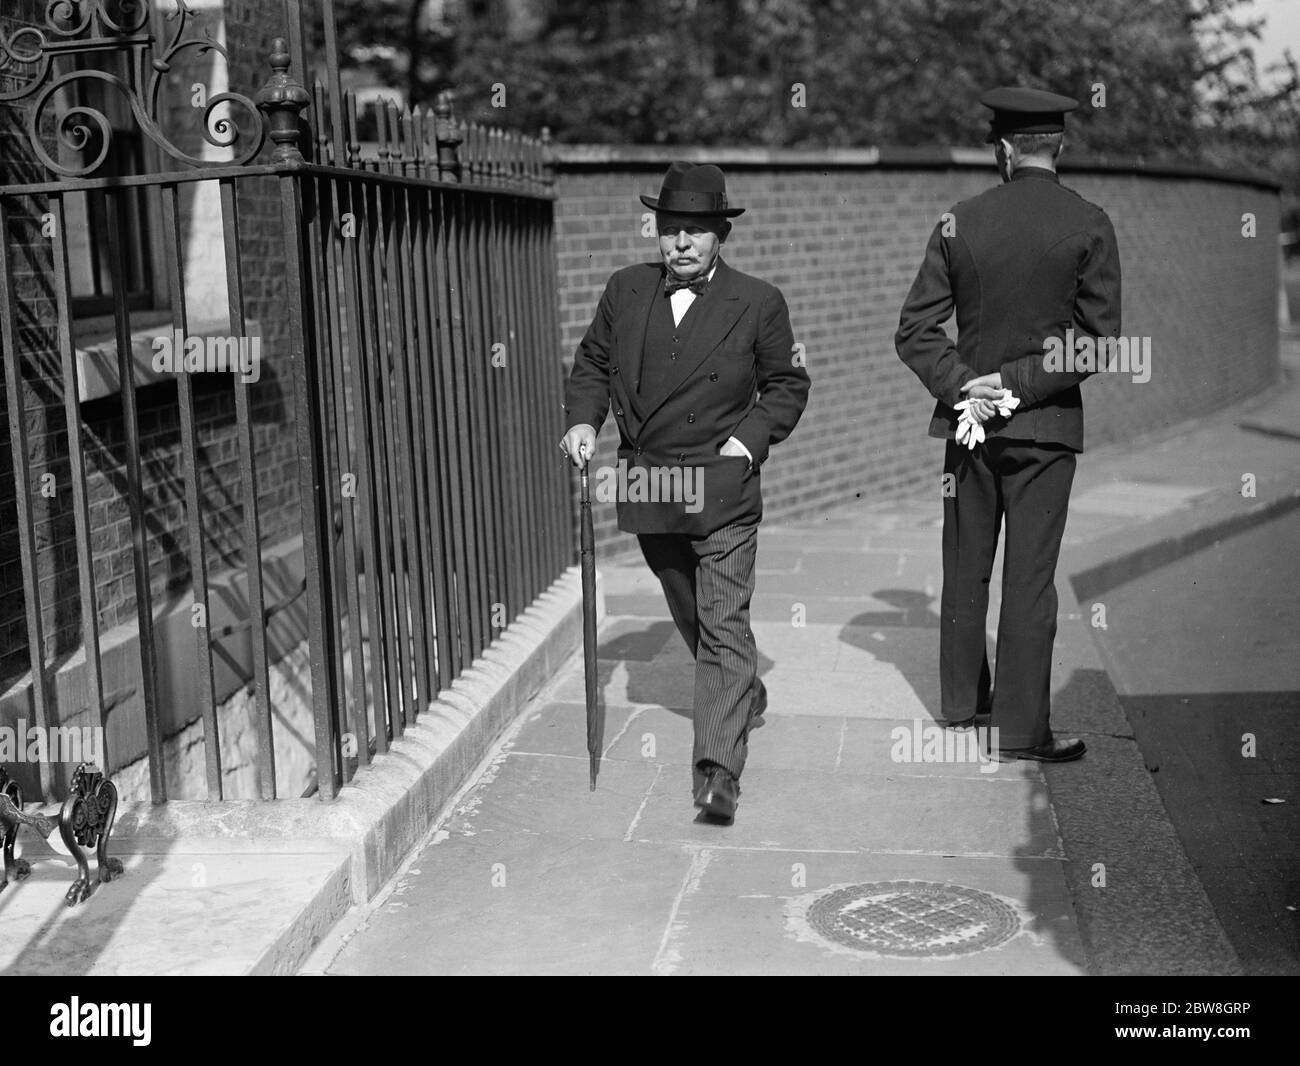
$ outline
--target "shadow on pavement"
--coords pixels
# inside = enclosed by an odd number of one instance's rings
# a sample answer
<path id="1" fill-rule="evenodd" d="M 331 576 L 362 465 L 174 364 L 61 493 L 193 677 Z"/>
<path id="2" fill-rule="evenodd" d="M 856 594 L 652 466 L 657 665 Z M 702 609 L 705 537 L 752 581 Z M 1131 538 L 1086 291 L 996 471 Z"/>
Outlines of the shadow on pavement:
<path id="1" fill-rule="evenodd" d="M 1300 975 L 1300 831 L 1300 798 L 1295 767 L 1300 764 L 1300 737 L 1293 728 L 1300 691 L 1163 694 L 1119 697 L 1182 845 L 1246 971 L 1253 975 Z"/>
<path id="2" fill-rule="evenodd" d="M 1044 820 L 1056 825 L 1050 812 L 1051 796 L 1046 778 L 1040 773 L 1033 777 L 1025 798 L 1023 844 L 1014 847 L 1008 859 L 1023 876 L 1023 887 L 1015 901 L 1024 916 L 1026 932 L 1057 956 L 1084 971 L 1088 963 L 1080 936 L 1069 916 L 1073 910 L 1070 891 L 1064 875 L 1065 857 L 1059 850 L 1059 840 L 1044 848 Z M 931 607 L 932 597 L 915 589 L 887 588 L 872 591 L 872 598 L 895 608 L 889 611 L 865 611 L 853 617 L 840 631 L 840 640 L 896 667 L 933 720 L 942 721 L 939 684 L 939 616 Z M 1063 709 L 1074 703 L 1073 678 L 1057 696 Z M 973 785 L 968 795 L 970 803 L 980 803 L 982 785 Z M 911 846 L 925 847 L 925 841 L 913 841 Z"/>
<path id="3" fill-rule="evenodd" d="M 855 616 L 841 629 L 840 640 L 851 646 L 869 653 L 877 660 L 894 665 L 934 721 L 942 720 L 938 671 L 938 633 L 940 618 L 931 608 L 931 597 L 924 592 L 908 589 L 888 588 L 872 591 L 872 597 L 895 608 L 891 611 L 866 611 Z"/>

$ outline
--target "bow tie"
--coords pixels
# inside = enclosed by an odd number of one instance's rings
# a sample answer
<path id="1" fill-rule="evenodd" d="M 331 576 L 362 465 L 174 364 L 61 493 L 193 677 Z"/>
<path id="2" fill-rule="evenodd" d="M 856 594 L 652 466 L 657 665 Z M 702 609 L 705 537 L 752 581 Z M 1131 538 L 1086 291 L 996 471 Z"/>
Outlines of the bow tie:
<path id="1" fill-rule="evenodd" d="M 701 275 L 690 281 L 679 279 L 670 273 L 665 276 L 664 294 L 668 296 L 681 289 L 687 289 L 697 295 L 701 295 L 707 287 L 709 280 L 707 276 Z"/>

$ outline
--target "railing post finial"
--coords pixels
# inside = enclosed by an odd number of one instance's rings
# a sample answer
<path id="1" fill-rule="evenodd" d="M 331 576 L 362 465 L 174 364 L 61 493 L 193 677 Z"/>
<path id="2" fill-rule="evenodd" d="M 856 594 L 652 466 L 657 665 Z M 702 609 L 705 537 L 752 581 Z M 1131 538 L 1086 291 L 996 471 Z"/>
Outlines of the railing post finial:
<path id="1" fill-rule="evenodd" d="M 258 108 L 267 115 L 270 137 L 276 146 L 272 158 L 277 162 L 301 162 L 304 158 L 299 144 L 300 136 L 300 113 L 310 105 L 311 97 L 304 87 L 292 78 L 289 72 L 292 60 L 286 39 L 276 38 L 272 43 L 270 63 L 273 72 L 255 98 Z"/>
<path id="2" fill-rule="evenodd" d="M 540 179 L 544 189 L 551 190 L 555 183 L 555 169 L 556 153 L 553 146 L 551 130 L 549 126 L 543 126 L 540 131 L 541 165 L 541 172 Z"/>
<path id="3" fill-rule="evenodd" d="M 453 118 L 452 95 L 449 90 L 443 90 L 438 94 L 433 110 L 435 119 L 434 124 L 435 139 L 437 147 L 437 163 L 439 180 L 457 182 L 461 181 L 461 166 L 457 152 L 464 137 Z"/>

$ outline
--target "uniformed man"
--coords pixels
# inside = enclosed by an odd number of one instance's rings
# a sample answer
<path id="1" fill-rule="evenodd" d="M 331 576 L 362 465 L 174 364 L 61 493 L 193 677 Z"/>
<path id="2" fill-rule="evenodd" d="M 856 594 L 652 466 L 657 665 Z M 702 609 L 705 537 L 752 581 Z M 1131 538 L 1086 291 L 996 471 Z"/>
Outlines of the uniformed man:
<path id="1" fill-rule="evenodd" d="M 578 465 L 594 456 L 596 435 L 612 403 L 619 436 L 619 466 L 628 465 L 627 485 L 677 473 L 677 485 L 693 485 L 699 495 L 690 501 L 629 492 L 617 497 L 619 529 L 636 534 L 644 557 L 661 582 L 672 618 L 695 659 L 693 780 L 695 805 L 722 821 L 734 817 L 750 729 L 766 708 L 766 690 L 757 675 L 757 651 L 748 620 L 754 584 L 758 524 L 762 514 L 760 471 L 771 446 L 787 438 L 802 413 L 809 388 L 809 376 L 795 355 L 791 325 L 784 297 L 775 286 L 731 268 L 719 255 L 734 218 L 745 210 L 728 204 L 723 173 L 716 165 L 671 164 L 658 197 L 640 197 L 656 214 L 660 261 L 626 267 L 612 275 L 576 356 L 565 394 L 570 428 L 560 445 Z"/>
<path id="2" fill-rule="evenodd" d="M 989 135 L 1003 184 L 955 206 L 934 230 L 900 317 L 896 350 L 937 400 L 929 434 L 946 439 L 940 651 L 942 715 L 950 726 L 963 727 L 990 713 L 1003 758 L 1057 762 L 1077 759 L 1086 751 L 1082 740 L 1054 738 L 1049 721 L 1052 652 L 1058 612 L 1054 577 L 1083 427 L 1080 383 L 1089 373 L 1045 354 L 1070 338 L 1116 338 L 1120 330 L 1120 265 L 1114 229 L 1104 212 L 1061 184 L 1056 173 L 1066 114 L 1079 105 L 1068 97 L 1026 88 L 1001 88 L 986 93 L 980 101 L 994 111 Z M 988 587 L 1002 521 L 1006 524 L 1005 559 L 996 649 L 996 678 L 990 678 L 985 635 Z M 942 325 L 955 310 L 958 340 L 952 344 Z"/>

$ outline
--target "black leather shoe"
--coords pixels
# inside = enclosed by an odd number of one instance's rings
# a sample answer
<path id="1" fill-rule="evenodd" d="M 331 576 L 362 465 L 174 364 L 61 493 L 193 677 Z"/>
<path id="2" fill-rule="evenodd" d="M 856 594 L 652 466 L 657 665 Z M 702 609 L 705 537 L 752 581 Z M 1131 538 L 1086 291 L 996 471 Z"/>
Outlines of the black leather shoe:
<path id="1" fill-rule="evenodd" d="M 998 757 L 1000 761 L 1028 760 L 1053 763 L 1072 761 L 1082 757 L 1087 750 L 1083 741 L 1076 739 L 1054 739 L 1046 744 L 1027 748 L 999 748 Z"/>
<path id="2" fill-rule="evenodd" d="M 733 774 L 725 768 L 716 765 L 709 768 L 703 784 L 695 795 L 695 805 L 703 809 L 707 814 L 720 819 L 730 819 L 734 818 L 740 792 L 739 782 Z"/>

